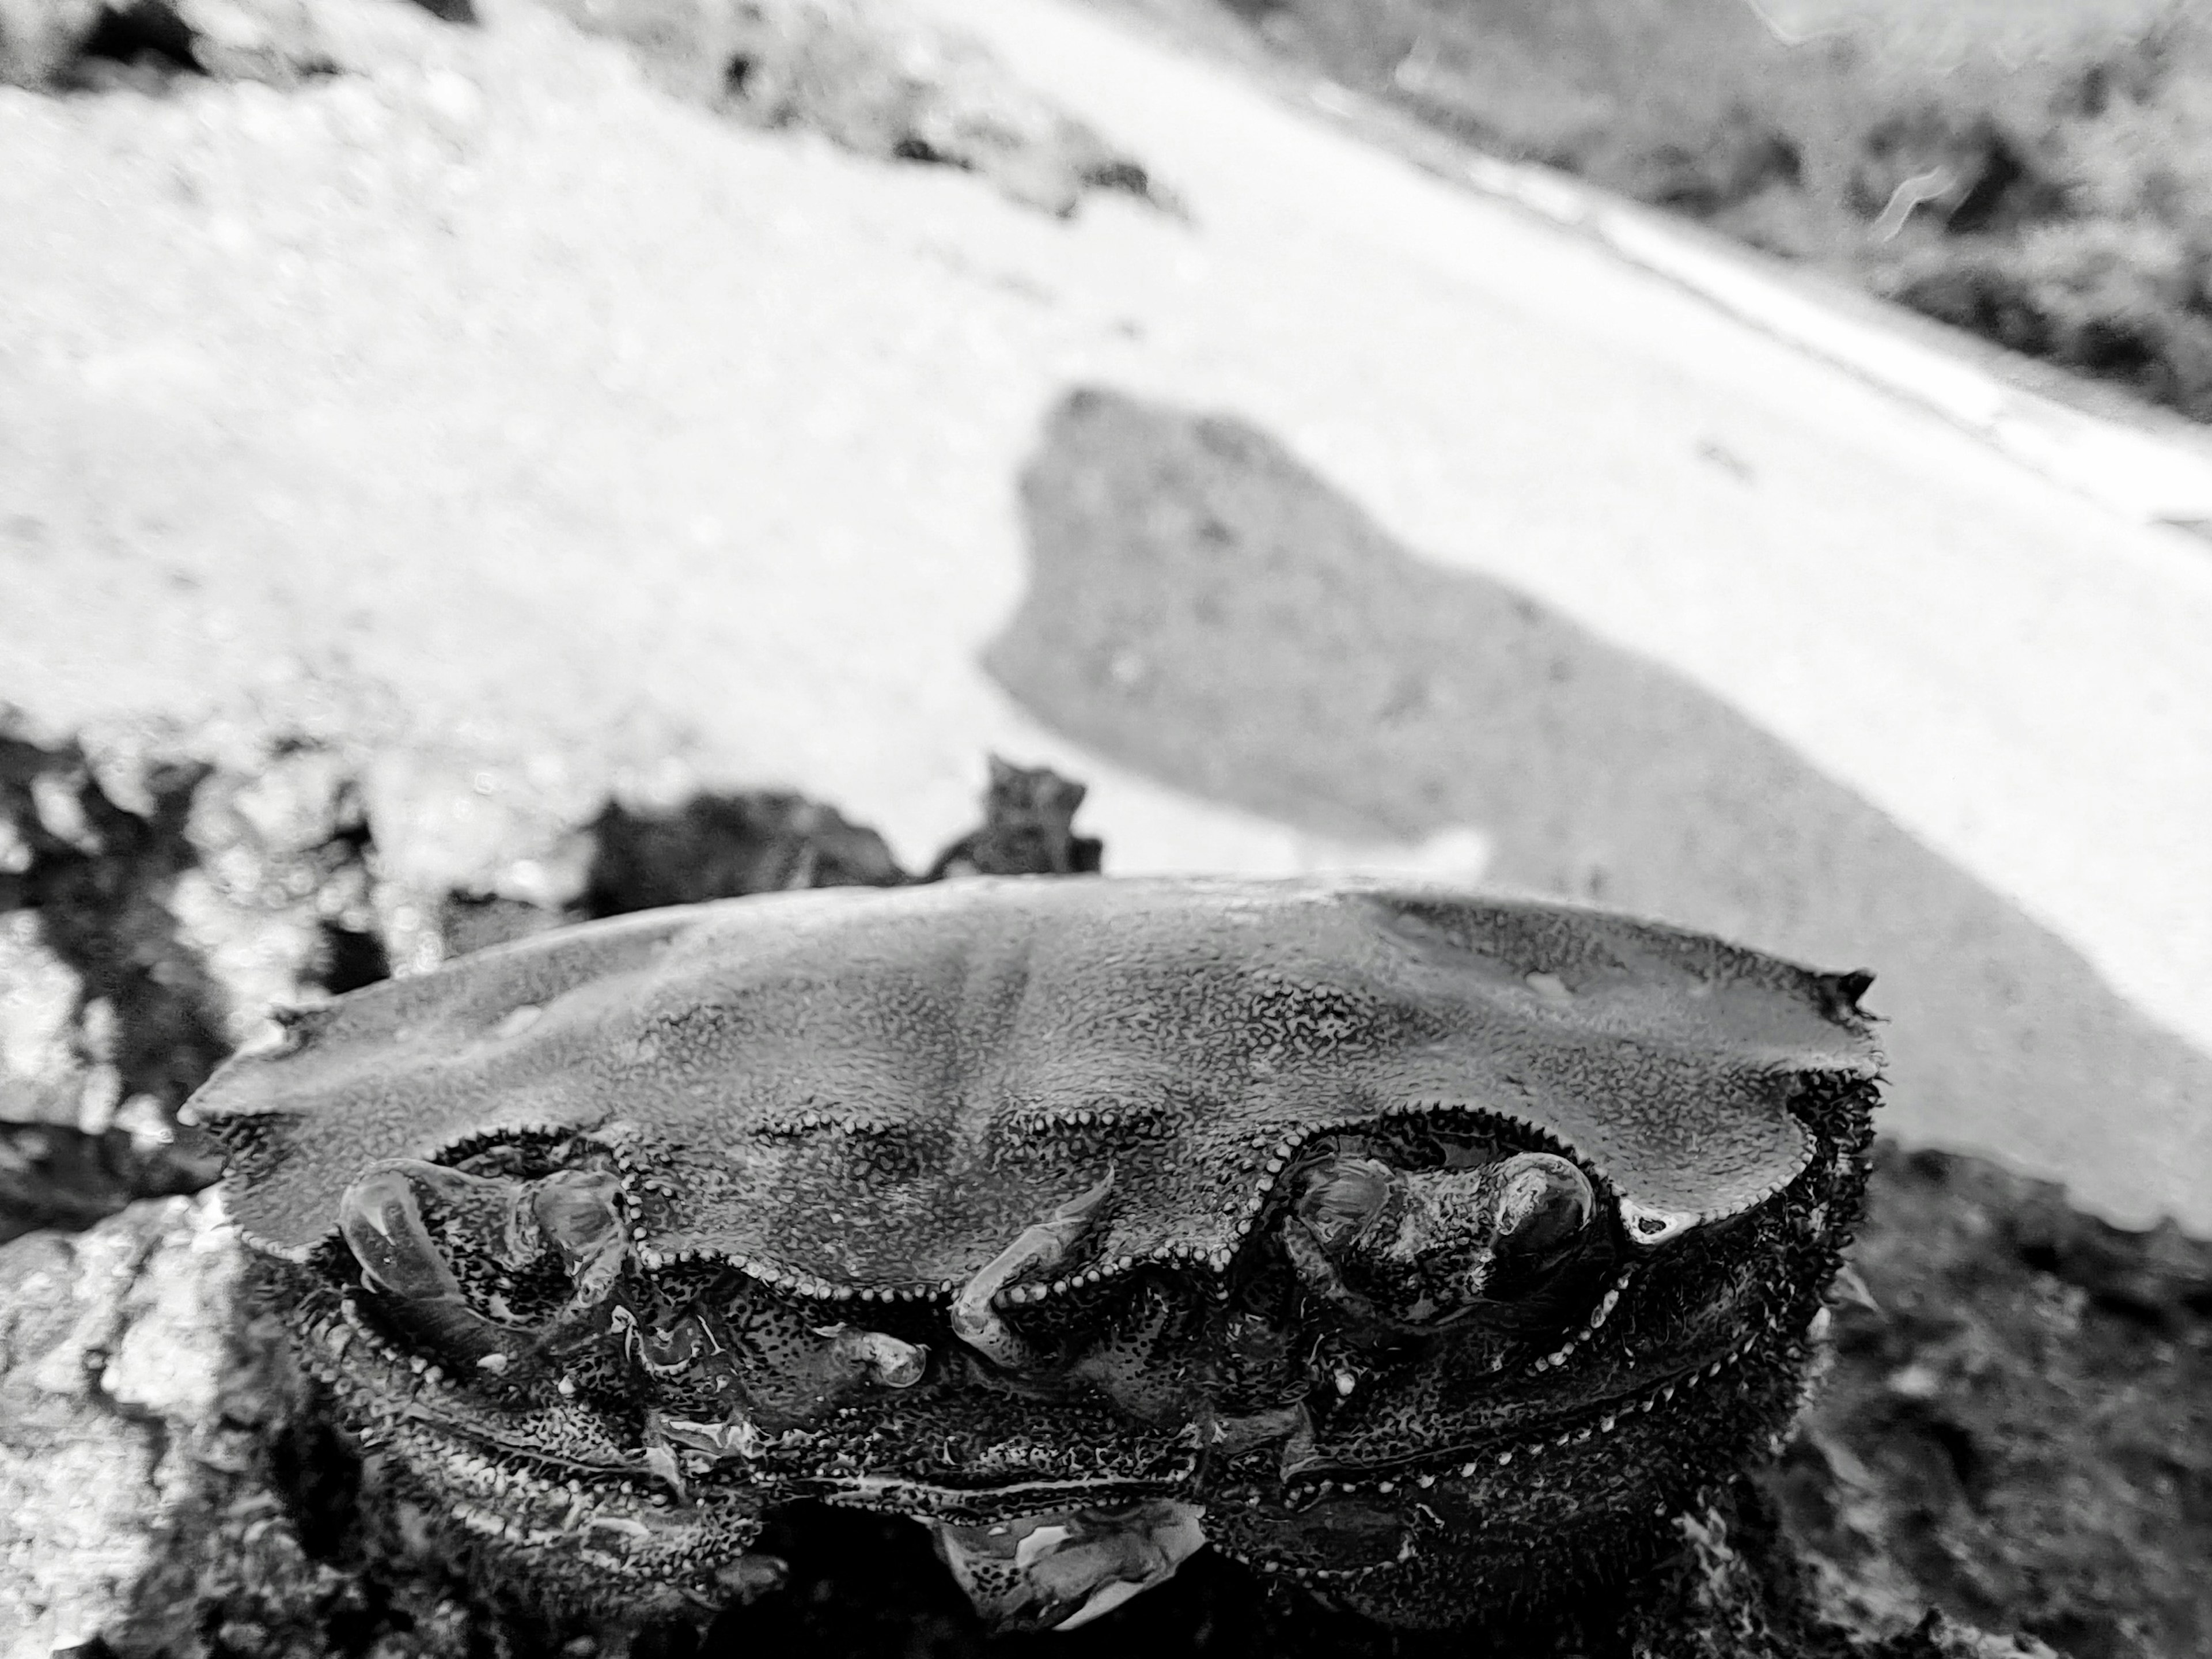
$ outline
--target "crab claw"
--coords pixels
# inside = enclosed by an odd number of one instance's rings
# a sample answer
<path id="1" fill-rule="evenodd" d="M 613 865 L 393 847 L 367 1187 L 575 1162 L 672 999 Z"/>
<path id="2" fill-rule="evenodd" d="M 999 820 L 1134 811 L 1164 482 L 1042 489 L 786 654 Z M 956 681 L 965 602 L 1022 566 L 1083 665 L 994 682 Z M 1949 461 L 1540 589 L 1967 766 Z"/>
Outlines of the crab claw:
<path id="1" fill-rule="evenodd" d="M 1333 1252 L 1347 1247 L 1395 1208 L 1405 1188 L 1406 1178 L 1387 1164 L 1370 1158 L 1334 1159 L 1319 1168 L 1297 1203 L 1295 1215 L 1318 1243 Z"/>
<path id="2" fill-rule="evenodd" d="M 347 1188 L 340 1203 L 340 1230 L 369 1287 L 385 1295 L 411 1325 L 429 1337 L 446 1357 L 474 1364 L 494 1376 L 507 1374 L 528 1352 L 527 1344 L 515 1333 L 469 1308 L 458 1278 L 424 1223 L 413 1172 L 402 1163 L 372 1168 Z"/>
<path id="3" fill-rule="evenodd" d="M 1172 1500 L 1153 1498 L 1117 1510 L 1074 1510 L 1030 1516 L 987 1526 L 963 1526 L 940 1520 L 926 1520 L 941 1556 L 982 1618 L 999 1632 L 1074 1628 L 1095 1620 L 1142 1591 L 1167 1580 L 1205 1541 L 1200 1507 Z"/>
<path id="4" fill-rule="evenodd" d="M 561 1170 L 534 1184 L 530 1206 L 536 1222 L 562 1259 L 573 1282 L 572 1307 L 593 1305 L 604 1299 L 619 1274 L 629 1250 L 623 1218 L 616 1200 L 621 1188 L 614 1176 L 597 1171 Z"/>
<path id="5" fill-rule="evenodd" d="M 817 1332 L 830 1340 L 831 1353 L 836 1363 L 852 1367 L 859 1375 L 880 1386 L 896 1389 L 912 1387 L 921 1380 L 927 1370 L 928 1350 L 924 1346 L 909 1343 L 888 1334 L 839 1324 Z"/>
<path id="6" fill-rule="evenodd" d="M 628 1252 L 614 1176 L 598 1172 L 565 1170 L 532 1182 L 482 1176 L 417 1159 L 392 1159 L 373 1164 L 347 1188 L 339 1202 L 339 1231 L 369 1287 L 387 1297 L 416 1329 L 434 1338 L 456 1358 L 508 1379 L 553 1331 L 607 1299 Z M 489 1261 L 511 1269 L 538 1261 L 550 1247 L 570 1274 L 572 1291 L 568 1307 L 548 1325 L 528 1333 L 471 1307 L 453 1262 Z M 439 1220 L 436 1236 L 424 1215 L 426 1200 Z"/>
<path id="7" fill-rule="evenodd" d="M 789 1565 L 780 1557 L 762 1553 L 745 1553 L 715 1568 L 714 1576 L 733 1605 L 744 1606 L 770 1592 L 782 1588 L 789 1577 Z"/>
<path id="8" fill-rule="evenodd" d="M 387 1294 L 417 1303 L 463 1300 L 459 1283 L 424 1223 L 412 1173 L 397 1163 L 373 1168 L 346 1188 L 340 1203 L 340 1231 L 369 1285 Z"/>
<path id="9" fill-rule="evenodd" d="M 1056 1207 L 1047 1218 L 1025 1228 L 1016 1239 L 967 1282 L 950 1310 L 950 1323 L 959 1340 L 998 1365 L 1012 1370 L 1031 1369 L 1042 1362 L 1042 1356 L 1008 1325 L 993 1303 L 1000 1291 L 1014 1279 L 1032 1270 L 1048 1270 L 1062 1261 L 1076 1242 L 1095 1224 L 1111 1192 L 1115 1178 L 1111 1171 L 1080 1196 Z"/>

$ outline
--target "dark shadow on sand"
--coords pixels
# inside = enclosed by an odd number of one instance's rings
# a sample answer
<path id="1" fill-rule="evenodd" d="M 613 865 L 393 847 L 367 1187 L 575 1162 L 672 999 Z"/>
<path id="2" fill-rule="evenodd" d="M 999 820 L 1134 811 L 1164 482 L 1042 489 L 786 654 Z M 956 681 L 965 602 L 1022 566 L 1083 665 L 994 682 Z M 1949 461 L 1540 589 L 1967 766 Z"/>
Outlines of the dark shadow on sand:
<path id="1" fill-rule="evenodd" d="M 1718 699 L 1496 581 L 1422 561 L 1276 441 L 1251 426 L 1085 389 L 1056 410 L 1021 483 L 1032 568 L 1024 600 L 984 657 L 987 669 L 1027 710 L 1104 756 L 1188 793 L 1332 836 L 1408 838 L 1469 824 L 1494 838 L 1493 884 L 1599 902 L 1705 928 L 1820 967 L 1872 967 L 1893 1083 L 1889 1130 L 2076 1172 L 2093 1195 L 2140 1190 L 2166 1208 L 2211 1152 L 2212 1059 L 2137 1012 L 2074 949 Z M 1851 686 L 1836 685 L 1835 719 L 1851 719 Z"/>

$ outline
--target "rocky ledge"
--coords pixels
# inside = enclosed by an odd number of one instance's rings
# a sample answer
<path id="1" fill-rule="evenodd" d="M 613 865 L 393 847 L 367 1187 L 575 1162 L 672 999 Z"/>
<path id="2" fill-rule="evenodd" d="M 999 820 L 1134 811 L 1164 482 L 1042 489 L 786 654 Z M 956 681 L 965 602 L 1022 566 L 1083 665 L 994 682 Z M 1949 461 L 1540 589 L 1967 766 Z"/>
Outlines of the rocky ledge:
<path id="1" fill-rule="evenodd" d="M 592 915 L 779 887 L 908 882 L 879 835 L 793 794 L 664 787 L 653 799 L 555 798 L 421 748 L 360 743 L 250 720 L 80 737 L 0 732 L 0 1659 L 73 1654 L 243 1659 L 547 1653 L 981 1652 L 988 1644 L 917 1528 L 895 1520 L 804 1510 L 765 1544 L 794 1565 L 792 1587 L 700 1630 L 600 1630 L 512 1605 L 435 1553 L 408 1499 L 330 1429 L 248 1288 L 213 1194 L 214 1158 L 174 1111 L 253 1018 L 471 949 Z M 1668 1571 L 1558 1623 L 1490 1633 L 1498 1650 L 1525 1654 L 2187 1655 L 2211 1628 L 2212 1247 L 2169 1229 L 2130 1235 L 2072 1211 L 2058 1190 L 1965 1157 L 1886 1148 L 1835 1322 L 1833 1369 L 1784 1455 L 1675 1521 L 1683 1547 Z M 1279 1598 L 1231 1564 L 1201 1555 L 1177 1579 L 1054 1651 L 1367 1655 L 1429 1645 Z M 1073 829 L 1079 784 L 994 762 L 982 823 L 939 857 L 927 875 L 1095 871 L 1103 849 Z"/>

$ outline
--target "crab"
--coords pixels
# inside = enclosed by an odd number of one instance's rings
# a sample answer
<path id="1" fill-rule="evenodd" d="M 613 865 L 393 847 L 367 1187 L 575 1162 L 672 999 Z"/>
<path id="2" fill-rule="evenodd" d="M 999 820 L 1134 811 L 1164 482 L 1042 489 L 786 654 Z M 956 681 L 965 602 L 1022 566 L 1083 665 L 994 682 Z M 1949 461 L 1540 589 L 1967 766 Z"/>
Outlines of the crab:
<path id="1" fill-rule="evenodd" d="M 1071 877 L 781 893 L 648 912 L 538 936 L 290 1015 L 208 1083 L 193 1111 L 227 1146 L 229 1212 L 275 1280 L 295 1349 L 354 1434 L 392 1460 L 434 1512 L 551 1602 L 636 1620 L 704 1613 L 774 1588 L 786 1569 L 754 1546 L 779 1507 L 813 1500 L 913 1516 L 988 1622 L 1004 1629 L 1072 1628 L 1163 1581 L 1203 1546 L 1388 1625 L 1439 1627 L 1557 1598 L 1661 1548 L 1670 1516 L 1773 1445 L 1797 1404 L 1863 1187 L 1879 1064 L 1858 974 L 1824 975 L 1689 932 L 1583 909 L 1352 878 L 1277 882 Z"/>

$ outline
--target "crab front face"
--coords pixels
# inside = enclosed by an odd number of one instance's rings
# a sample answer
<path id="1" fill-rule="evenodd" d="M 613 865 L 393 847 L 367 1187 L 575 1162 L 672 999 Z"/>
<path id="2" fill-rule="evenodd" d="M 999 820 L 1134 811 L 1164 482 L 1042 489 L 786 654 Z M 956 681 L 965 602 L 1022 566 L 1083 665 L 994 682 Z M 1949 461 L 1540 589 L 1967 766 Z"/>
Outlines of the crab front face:
<path id="1" fill-rule="evenodd" d="M 440 1509 L 564 1598 L 636 1614 L 720 1605 L 772 1584 L 777 1566 L 748 1552 L 769 1510 L 808 1498 L 915 1516 L 985 1615 L 1011 1628 L 1080 1623 L 1164 1578 L 1203 1541 L 1394 1623 L 1447 1624 L 1576 1580 L 1596 1554 L 1649 1545 L 1655 1516 L 1763 1448 L 1795 1405 L 1811 1323 L 1858 1198 L 1874 1061 L 1850 981 L 1828 980 L 1704 939 L 1586 913 L 1339 884 L 1012 880 L 867 895 L 822 891 L 666 911 L 548 936 L 345 999 L 217 1076 L 196 1108 L 231 1146 L 234 1209 L 249 1241 L 279 1263 L 301 1350 L 358 1431 L 386 1443 Z"/>

